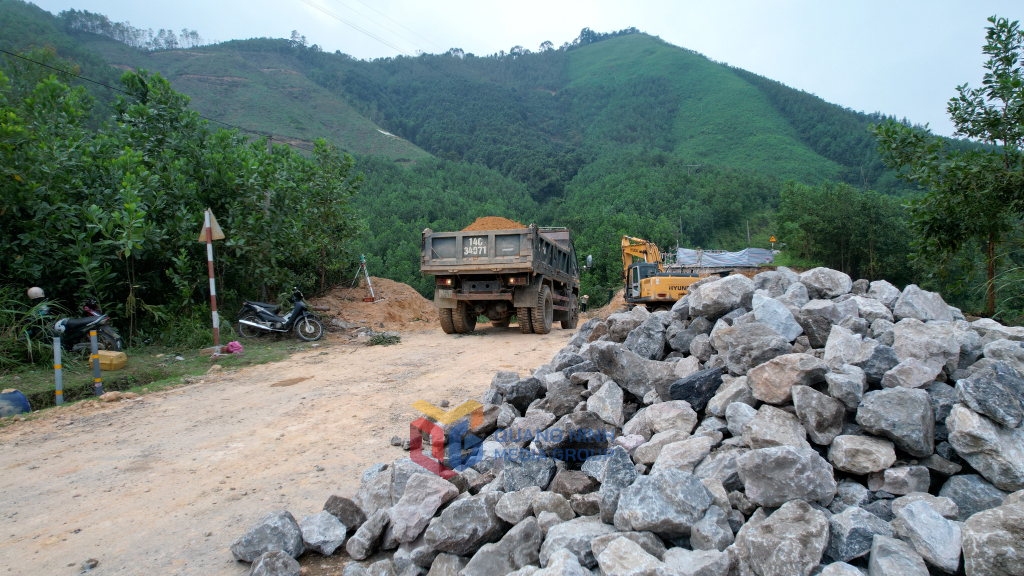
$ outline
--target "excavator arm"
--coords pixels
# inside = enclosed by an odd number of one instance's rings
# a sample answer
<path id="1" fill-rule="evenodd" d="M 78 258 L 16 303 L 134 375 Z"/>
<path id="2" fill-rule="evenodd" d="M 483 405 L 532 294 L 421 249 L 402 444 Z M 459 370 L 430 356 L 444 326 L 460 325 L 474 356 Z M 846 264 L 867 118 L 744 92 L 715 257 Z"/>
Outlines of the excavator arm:
<path id="1" fill-rule="evenodd" d="M 657 246 L 652 242 L 639 238 L 623 236 L 621 246 L 623 265 L 623 278 L 627 274 L 629 266 L 636 262 L 633 258 L 638 258 L 647 263 L 657 264 L 659 272 L 664 272 L 664 268 L 662 262 L 662 256 Z"/>

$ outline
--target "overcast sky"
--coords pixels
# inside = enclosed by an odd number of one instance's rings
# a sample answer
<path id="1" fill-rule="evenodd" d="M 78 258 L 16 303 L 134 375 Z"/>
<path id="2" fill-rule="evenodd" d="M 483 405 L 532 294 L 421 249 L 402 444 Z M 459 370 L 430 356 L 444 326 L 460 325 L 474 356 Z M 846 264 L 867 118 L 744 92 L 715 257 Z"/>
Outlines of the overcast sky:
<path id="1" fill-rule="evenodd" d="M 767 1 L 566 1 L 559 0 L 506 2 L 408 0 L 34 0 L 37 5 L 54 13 L 71 7 L 98 12 L 141 28 L 195 29 L 206 39 L 228 40 L 255 37 L 287 37 L 296 29 L 312 44 L 364 58 L 444 51 L 454 46 L 481 56 L 521 45 L 534 51 L 545 39 L 559 45 L 576 37 L 584 26 L 602 32 L 632 26 L 670 42 L 817 95 L 826 100 L 857 111 L 890 113 L 930 127 L 938 134 L 951 135 L 953 130 L 946 113 L 946 104 L 959 84 L 980 85 L 986 17 L 994 14 L 1024 20 L 1023 1 Z"/>

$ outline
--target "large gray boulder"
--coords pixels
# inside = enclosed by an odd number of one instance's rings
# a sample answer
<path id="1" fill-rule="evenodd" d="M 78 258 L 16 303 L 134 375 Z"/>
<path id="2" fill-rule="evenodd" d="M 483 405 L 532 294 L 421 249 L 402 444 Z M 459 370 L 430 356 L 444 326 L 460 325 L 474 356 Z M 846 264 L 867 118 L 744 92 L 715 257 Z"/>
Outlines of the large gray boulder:
<path id="1" fill-rule="evenodd" d="M 959 510 L 957 504 L 948 497 L 934 496 L 925 492 L 914 492 L 907 495 L 894 499 L 891 506 L 894 515 L 898 515 L 899 510 L 917 501 L 924 501 L 935 511 L 945 518 L 952 520 L 957 520 L 959 516 Z"/>
<path id="2" fill-rule="evenodd" d="M 945 483 L 939 493 L 940 497 L 948 498 L 956 503 L 958 511 L 958 520 L 965 521 L 976 513 L 1002 505 L 1008 494 L 997 488 L 977 474 L 964 474 L 950 477 Z"/>
<path id="3" fill-rule="evenodd" d="M 506 402 L 512 405 L 521 413 L 525 412 L 530 403 L 537 398 L 543 387 L 539 379 L 532 377 L 518 378 L 511 382 L 501 382 L 497 385 L 497 389 L 501 392 Z M 506 374 L 515 374 L 513 371 Z"/>
<path id="4" fill-rule="evenodd" d="M 853 283 L 850 277 L 842 272 L 822 267 L 818 267 L 800 274 L 799 279 L 807 288 L 809 295 L 812 299 L 819 298 L 824 299 L 837 297 L 850 292 Z"/>
<path id="5" fill-rule="evenodd" d="M 847 411 L 854 412 L 859 405 L 868 386 L 865 372 L 861 368 L 847 364 L 832 367 L 832 371 L 824 376 L 828 386 L 827 390 L 829 395 L 843 403 Z"/>
<path id="6" fill-rule="evenodd" d="M 915 551 L 911 545 L 896 539 L 879 535 L 874 538 L 870 552 L 869 569 L 869 576 L 928 576 L 929 572 L 923 558 Z"/>
<path id="7" fill-rule="evenodd" d="M 932 509 L 928 503 L 921 499 L 901 508 L 895 514 L 901 535 L 905 540 L 909 541 L 926 562 L 947 573 L 956 573 L 960 561 L 961 545 L 961 529 L 955 522 L 948 520 Z"/>
<path id="8" fill-rule="evenodd" d="M 755 320 L 770 327 L 784 337 L 787 341 L 792 342 L 804 331 L 787 306 L 781 302 L 772 298 L 762 297 L 756 294 L 753 300 L 754 307 L 753 311 Z"/>
<path id="9" fill-rule="evenodd" d="M 607 523 L 612 524 L 622 491 L 633 483 L 639 474 L 628 454 L 621 446 L 616 446 L 611 449 L 610 453 L 601 457 L 588 460 L 584 465 L 584 472 L 600 476 L 601 486 L 599 492 L 599 508 L 601 519 Z M 589 464 L 590 470 L 585 469 Z"/>
<path id="10" fill-rule="evenodd" d="M 651 315 L 643 322 L 629 333 L 624 342 L 624 346 L 642 358 L 653 360 L 661 360 L 665 354 L 665 341 L 666 327 L 663 321 L 663 313 L 656 313 Z"/>
<path id="11" fill-rule="evenodd" d="M 900 362 L 912 356 L 926 363 L 946 368 L 951 374 L 958 367 L 960 353 L 960 347 L 952 328 L 949 324 L 927 324 L 911 317 L 898 321 L 894 327 L 894 342 L 893 347 Z"/>
<path id="12" fill-rule="evenodd" d="M 528 517 L 533 515 L 533 499 L 542 492 L 538 486 L 529 486 L 517 491 L 504 493 L 501 497 L 495 508 L 496 515 L 503 520 L 513 525 L 518 524 Z"/>
<path id="13" fill-rule="evenodd" d="M 252 562 L 265 553 L 277 551 L 282 551 L 294 558 L 300 556 L 305 550 L 301 530 L 298 524 L 290 513 L 282 510 L 268 513 L 257 524 L 231 545 L 231 551 L 236 559 L 248 562 Z"/>
<path id="14" fill-rule="evenodd" d="M 784 304 L 794 308 L 799 309 L 809 302 L 809 296 L 806 286 L 798 282 L 793 282 L 781 296 L 772 296 Z"/>
<path id="15" fill-rule="evenodd" d="M 873 491 L 880 491 L 895 495 L 904 495 L 928 490 L 930 485 L 930 470 L 923 466 L 896 466 L 877 473 L 870 474 L 868 478 L 868 487 Z"/>
<path id="16" fill-rule="evenodd" d="M 655 574 L 659 568 L 664 568 L 664 564 L 629 538 L 619 537 L 610 542 L 599 552 L 595 552 L 602 576 L 631 576 L 639 574 Z"/>
<path id="17" fill-rule="evenodd" d="M 514 526 L 496 543 L 485 544 L 476 552 L 461 572 L 459 576 L 502 576 L 529 565 L 539 564 L 539 550 L 544 537 L 535 517 L 529 517 Z"/>
<path id="18" fill-rule="evenodd" d="M 651 434 L 656 434 L 671 430 L 680 430 L 689 435 L 697 424 L 698 416 L 688 402 L 681 400 L 674 400 L 655 404 L 647 408 L 642 415 Z"/>
<path id="19" fill-rule="evenodd" d="M 1007 428 L 1017 428 L 1024 419 L 1024 381 L 1014 369 L 1002 362 L 996 362 L 988 367 L 977 371 L 968 377 L 957 381 L 956 390 L 958 400 L 976 412 L 986 416 L 995 422 Z"/>
<path id="20" fill-rule="evenodd" d="M 605 321 L 608 327 L 608 335 L 610 340 L 614 342 L 621 343 L 625 341 L 629 334 L 631 332 L 647 319 L 650 315 L 644 306 L 637 306 L 628 312 L 612 314 Z"/>
<path id="21" fill-rule="evenodd" d="M 267 552 L 259 556 L 252 564 L 248 573 L 249 576 L 299 576 L 301 572 L 301 567 L 297 561 L 287 553 L 279 550 Z"/>
<path id="22" fill-rule="evenodd" d="M 752 418 L 743 426 L 742 437 L 743 443 L 749 447 L 755 449 L 779 446 L 790 446 L 803 449 L 809 449 L 810 445 L 806 439 L 806 432 L 797 417 L 790 413 L 771 405 L 765 404 L 760 407 Z"/>
<path id="23" fill-rule="evenodd" d="M 963 526 L 962 541 L 965 568 L 967 575 L 1006 576 L 1024 574 L 1024 502 L 1018 502 L 980 512 L 970 517 Z"/>
<path id="24" fill-rule="evenodd" d="M 870 287 L 867 294 L 869 297 L 879 301 L 891 310 L 895 307 L 901 295 L 901 291 L 890 283 L 884 280 L 870 282 Z"/>
<path id="25" fill-rule="evenodd" d="M 721 385 L 706 406 L 706 413 L 719 417 L 724 417 L 729 405 L 735 402 L 746 404 L 751 406 L 755 405 L 757 401 L 750 390 L 747 377 L 737 377 Z"/>
<path id="26" fill-rule="evenodd" d="M 505 457 L 503 470 L 504 474 L 503 485 L 505 492 L 513 492 L 521 490 L 529 486 L 537 486 L 543 490 L 546 489 L 556 474 L 556 465 L 554 459 L 527 454 L 521 452 L 515 457 Z"/>
<path id="27" fill-rule="evenodd" d="M 721 355 L 725 356 L 726 365 L 730 372 L 737 375 L 746 374 L 748 370 L 781 355 L 791 353 L 792 345 L 781 335 L 769 327 L 759 323 L 749 323 L 725 327 L 716 332 L 712 338 L 712 343 Z"/>
<path id="28" fill-rule="evenodd" d="M 552 425 L 549 435 L 540 434 L 535 441 L 535 446 L 547 454 L 558 460 L 563 460 L 570 464 L 581 465 L 590 456 L 596 453 L 602 453 L 610 446 L 615 434 L 615 428 L 604 421 L 598 414 L 586 410 L 582 410 L 565 415 Z M 553 474 L 549 480 L 553 479 Z"/>
<path id="29" fill-rule="evenodd" d="M 905 287 L 894 307 L 894 314 L 897 319 L 911 318 L 922 321 L 938 320 L 952 323 L 954 319 L 949 307 L 938 293 L 921 290 L 917 285 L 911 284 Z"/>
<path id="30" fill-rule="evenodd" d="M 569 341 L 568 346 L 576 347 L 579 348 L 586 344 L 595 327 L 599 324 L 604 322 L 604 320 L 600 318 L 592 318 L 578 327 L 576 332 Z"/>
<path id="31" fill-rule="evenodd" d="M 321 553 L 326 556 L 332 555 L 337 548 L 341 546 L 345 539 L 347 531 L 345 526 L 334 516 L 326 511 L 322 511 L 317 514 L 304 517 L 299 523 L 302 539 L 306 549 Z"/>
<path id="32" fill-rule="evenodd" d="M 549 529 L 541 547 L 539 558 L 540 566 L 549 566 L 554 563 L 554 557 L 558 551 L 563 550 L 568 551 L 580 565 L 590 568 L 595 567 L 597 563 L 592 550 L 591 543 L 595 537 L 616 532 L 615 527 L 601 522 L 600 518 L 593 516 L 587 516 L 574 519 L 554 526 Z"/>
<path id="33" fill-rule="evenodd" d="M 370 517 L 380 510 L 389 508 L 393 505 L 392 496 L 393 471 L 391 466 L 379 462 L 366 469 L 361 476 L 360 485 L 352 499 L 366 517 Z"/>
<path id="34" fill-rule="evenodd" d="M 898 355 L 893 348 L 878 341 L 866 338 L 862 343 L 856 357 L 850 364 L 862 368 L 869 384 L 879 384 L 886 373 L 899 363 Z"/>
<path id="35" fill-rule="evenodd" d="M 753 504 L 774 507 L 796 499 L 822 502 L 826 504 L 832 500 L 837 490 L 837 485 L 834 479 L 832 466 L 812 449 L 800 449 L 789 446 L 781 446 L 752 450 L 737 459 L 739 477 L 743 483 L 746 496 Z"/>
<path id="36" fill-rule="evenodd" d="M 743 275 L 735 274 L 719 280 L 700 285 L 695 290 L 691 289 L 689 296 L 690 315 L 694 317 L 700 316 L 711 319 L 717 318 L 738 307 L 750 307 L 755 286 L 753 281 Z"/>
<path id="37" fill-rule="evenodd" d="M 636 397 L 641 398 L 660 385 L 666 387 L 676 380 L 673 363 L 656 361 L 643 358 L 620 344 L 604 341 L 597 341 L 590 344 L 588 351 L 591 360 L 599 370 Z"/>
<path id="38" fill-rule="evenodd" d="M 827 446 L 842 432 L 845 418 L 845 408 L 843 403 L 817 391 L 809 386 L 800 385 L 792 388 L 793 403 L 798 417 L 812 443 Z"/>
<path id="39" fill-rule="evenodd" d="M 708 455 L 694 470 L 694 475 L 703 480 L 713 479 L 719 481 L 726 489 L 732 491 L 745 489 L 739 475 L 739 458 L 750 450 L 744 447 L 737 447 L 725 446 Z"/>
<path id="40" fill-rule="evenodd" d="M 713 550 L 724 551 L 734 540 L 734 535 L 728 521 L 728 516 L 725 510 L 716 505 L 711 505 L 705 513 L 702 519 L 695 523 L 691 529 L 690 544 L 694 550 Z"/>
<path id="41" fill-rule="evenodd" d="M 842 435 L 836 437 L 831 443 L 828 454 L 829 461 L 838 469 L 850 473 L 862 475 L 887 469 L 895 463 L 896 459 L 895 451 L 892 443 L 886 440 L 869 436 Z"/>
<path id="42" fill-rule="evenodd" d="M 1024 347 L 1019 342 L 1015 342 L 1008 340 L 1002 339 L 987 343 L 984 347 L 984 358 L 1004 363 L 1009 367 L 1016 371 L 1019 375 L 1024 375 Z M 963 343 L 961 347 L 963 359 Z"/>
<path id="43" fill-rule="evenodd" d="M 828 557 L 838 561 L 845 562 L 867 555 L 870 551 L 874 536 L 879 534 L 889 537 L 894 537 L 894 532 L 889 523 L 857 506 L 850 506 L 838 514 L 833 515 L 829 520 L 830 530 L 830 538 L 827 553 Z"/>
<path id="44" fill-rule="evenodd" d="M 432 520 L 426 530 L 424 541 L 435 550 L 461 556 L 466 556 L 472 554 L 485 544 L 498 540 L 508 526 L 495 512 L 495 507 L 503 494 L 496 492 L 488 492 L 455 500 L 437 517 Z"/>
<path id="45" fill-rule="evenodd" d="M 928 363 L 909 356 L 884 374 L 881 383 L 884 388 L 902 387 L 907 388 L 922 388 L 930 386 L 941 371 L 943 366 L 934 362 Z"/>
<path id="46" fill-rule="evenodd" d="M 699 464 L 709 453 L 715 442 L 710 436 L 700 435 L 665 445 L 658 455 L 651 469 L 652 473 L 663 469 L 670 468 L 686 472 L 692 472 L 695 466 Z"/>
<path id="47" fill-rule="evenodd" d="M 833 325 L 830 330 L 825 347 L 824 360 L 828 366 L 839 366 L 847 364 L 853 364 L 857 361 L 863 341 L 861 335 L 854 333 L 850 330 L 839 325 Z"/>
<path id="48" fill-rule="evenodd" d="M 621 428 L 624 423 L 623 403 L 624 397 L 622 389 L 614 382 L 609 381 L 604 384 L 587 399 L 586 404 L 587 410 L 596 414 L 605 422 L 617 428 Z"/>
<path id="49" fill-rule="evenodd" d="M 860 296 L 856 296 L 851 299 L 857 304 L 859 316 L 867 321 L 869 325 L 879 319 L 883 319 L 890 322 L 894 321 L 893 315 L 889 308 L 885 306 L 882 302 L 873 298 L 867 298 Z"/>
<path id="50" fill-rule="evenodd" d="M 961 404 L 956 404 L 945 421 L 949 432 L 949 442 L 960 456 L 989 481 L 1000 489 L 1014 491 L 1024 488 L 1024 428 L 1008 429 L 973 411 Z"/>
<path id="51" fill-rule="evenodd" d="M 409 479 L 402 497 L 389 512 L 392 529 L 396 540 L 401 543 L 414 541 L 426 527 L 438 509 L 458 495 L 459 491 L 454 484 L 434 474 L 416 473 Z"/>
<path id="52" fill-rule="evenodd" d="M 346 552 L 354 559 L 363 560 L 371 556 L 378 546 L 390 520 L 388 509 L 382 509 L 370 516 L 348 540 L 345 545 Z"/>
<path id="53" fill-rule="evenodd" d="M 624 538 L 629 540 L 636 544 L 648 554 L 660 560 L 664 557 L 666 550 L 664 543 L 657 536 L 650 532 L 615 532 L 610 534 L 599 536 L 594 538 L 591 543 L 592 549 L 595 557 L 599 557 L 606 547 L 614 541 L 620 538 Z"/>
<path id="54" fill-rule="evenodd" d="M 921 457 L 930 456 L 934 451 L 934 414 L 928 392 L 918 389 L 893 388 L 867 392 L 857 410 L 856 423 L 872 434 L 883 436 L 894 442 L 896 446 L 914 456 Z"/>
<path id="55" fill-rule="evenodd" d="M 796 353 L 798 354 L 785 354 L 774 358 L 749 370 L 747 374 L 747 382 L 755 399 L 771 404 L 780 405 L 790 403 L 793 398 L 791 392 L 792 386 L 811 386 L 823 381 L 828 369 L 823 361 L 810 354 Z"/>
<path id="56" fill-rule="evenodd" d="M 713 501 L 712 493 L 692 474 L 671 469 L 666 469 L 639 478 L 630 486 L 622 491 L 614 518 L 615 527 L 620 530 L 651 531 L 664 538 L 675 538 L 689 535 L 692 525 L 700 520 Z"/>
<path id="57" fill-rule="evenodd" d="M 667 568 L 662 574 L 676 576 L 728 576 L 730 565 L 730 553 L 713 550 L 688 550 L 684 548 L 671 548 L 664 554 L 664 562 Z"/>
<path id="58" fill-rule="evenodd" d="M 756 290 L 765 290 L 771 298 L 777 298 L 786 292 L 787 289 L 792 285 L 794 281 L 792 277 L 781 272 L 771 270 L 756 274 L 753 278 L 754 285 Z"/>
<path id="59" fill-rule="evenodd" d="M 765 519 L 762 511 L 758 511 L 740 531 L 736 538 L 735 549 L 740 563 L 759 576 L 807 576 L 817 567 L 829 542 L 829 524 L 826 514 L 813 508 L 807 502 L 797 500 L 786 503 Z M 741 569 L 739 573 L 751 573 Z"/>

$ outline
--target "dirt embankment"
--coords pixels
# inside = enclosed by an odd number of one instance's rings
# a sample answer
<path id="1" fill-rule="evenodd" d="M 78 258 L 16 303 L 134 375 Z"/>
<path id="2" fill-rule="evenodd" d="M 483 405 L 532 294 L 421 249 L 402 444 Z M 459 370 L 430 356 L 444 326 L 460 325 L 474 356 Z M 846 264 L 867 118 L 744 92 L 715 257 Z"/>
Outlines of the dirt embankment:
<path id="1" fill-rule="evenodd" d="M 336 287 L 322 297 L 309 299 L 312 305 L 329 306 L 331 310 L 322 314 L 328 318 L 336 318 L 347 323 L 362 323 L 377 326 L 381 322 L 388 329 L 414 328 L 416 324 L 428 329 L 437 322 L 437 314 L 432 302 L 421 295 L 409 285 L 384 278 L 370 277 L 374 296 L 379 300 L 375 302 L 363 302 L 372 295 L 364 280 L 349 293 L 349 287 Z"/>

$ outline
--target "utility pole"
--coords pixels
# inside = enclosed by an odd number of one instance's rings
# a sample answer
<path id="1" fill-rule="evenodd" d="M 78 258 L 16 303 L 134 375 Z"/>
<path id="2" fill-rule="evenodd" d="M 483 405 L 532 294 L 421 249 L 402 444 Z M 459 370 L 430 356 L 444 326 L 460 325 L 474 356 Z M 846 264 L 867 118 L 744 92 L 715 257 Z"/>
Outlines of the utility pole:
<path id="1" fill-rule="evenodd" d="M 751 243 L 750 237 L 749 222 L 749 218 L 746 222 L 747 236 L 748 243 L 748 247 L 750 247 Z"/>

